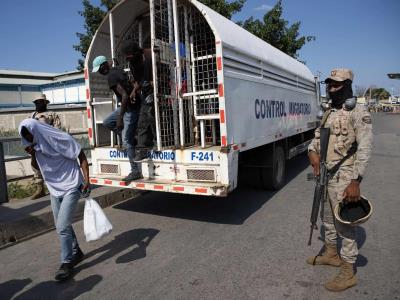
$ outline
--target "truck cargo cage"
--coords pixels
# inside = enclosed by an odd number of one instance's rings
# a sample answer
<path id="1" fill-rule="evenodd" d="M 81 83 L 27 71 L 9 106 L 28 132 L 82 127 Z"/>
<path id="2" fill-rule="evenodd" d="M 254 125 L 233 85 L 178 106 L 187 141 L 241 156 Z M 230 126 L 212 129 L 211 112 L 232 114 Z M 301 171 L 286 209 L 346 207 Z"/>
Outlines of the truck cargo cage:
<path id="1" fill-rule="evenodd" d="M 215 145 L 216 139 L 206 139 L 207 135 L 200 135 L 201 128 L 206 126 L 204 119 L 219 119 L 218 108 L 216 54 L 214 34 L 200 12 L 186 1 L 177 1 L 178 16 L 174 21 L 173 6 L 173 0 L 153 0 L 154 14 L 154 46 L 156 73 L 156 111 L 158 123 L 159 139 L 159 149 L 176 148 L 201 144 L 202 145 L 210 144 Z M 210 138 L 217 134 L 217 126 L 208 126 L 213 132 L 206 131 Z M 175 42 L 175 33 L 178 33 L 178 42 Z M 182 133 L 185 138 L 180 138 Z"/>
<path id="2" fill-rule="evenodd" d="M 158 150 L 175 149 L 196 146 L 206 147 L 220 144 L 219 99 L 215 35 L 207 21 L 202 14 L 189 0 L 150 0 L 146 6 L 146 2 L 142 2 L 138 10 L 129 22 L 122 29 L 118 28 L 118 34 L 113 34 L 116 21 L 110 12 L 107 25 L 109 33 L 103 30 L 101 34 L 105 39 L 107 35 L 111 46 L 111 55 L 106 53 L 98 53 L 109 55 L 112 59 L 113 64 L 121 67 L 131 75 L 129 71 L 129 64 L 125 60 L 122 49 L 124 42 L 128 40 L 133 41 L 143 48 L 152 48 L 156 122 Z M 106 116 L 117 108 L 116 99 L 108 89 L 106 77 L 96 73 L 90 75 L 90 87 L 93 116 L 93 123 L 94 145 L 99 146 L 114 146 L 116 142 L 115 136 L 108 131 L 102 124 Z"/>

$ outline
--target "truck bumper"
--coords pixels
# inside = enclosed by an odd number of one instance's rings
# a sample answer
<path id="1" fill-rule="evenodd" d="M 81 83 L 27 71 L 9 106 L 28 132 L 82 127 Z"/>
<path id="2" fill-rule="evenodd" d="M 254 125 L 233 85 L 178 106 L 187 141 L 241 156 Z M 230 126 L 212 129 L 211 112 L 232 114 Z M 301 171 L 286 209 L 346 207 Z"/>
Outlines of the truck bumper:
<path id="1" fill-rule="evenodd" d="M 167 192 L 187 194 L 210 196 L 226 197 L 229 191 L 229 186 L 216 183 L 195 183 L 166 181 L 159 181 L 142 179 L 129 182 L 122 181 L 117 179 L 111 179 L 95 177 L 91 177 L 90 182 L 97 185 L 110 186 L 125 188 L 129 188 L 136 189 L 152 191 Z"/>

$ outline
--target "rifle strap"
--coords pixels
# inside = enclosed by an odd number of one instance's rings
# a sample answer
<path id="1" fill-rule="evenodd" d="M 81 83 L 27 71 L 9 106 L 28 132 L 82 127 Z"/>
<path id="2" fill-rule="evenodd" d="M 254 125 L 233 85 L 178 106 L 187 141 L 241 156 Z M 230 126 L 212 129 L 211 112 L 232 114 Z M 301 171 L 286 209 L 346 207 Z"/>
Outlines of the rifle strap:
<path id="1" fill-rule="evenodd" d="M 331 113 L 331 109 L 329 109 L 326 111 L 325 112 L 321 121 L 320 127 L 322 128 L 322 126 L 323 128 L 328 118 Z"/>
<path id="2" fill-rule="evenodd" d="M 336 173 L 339 169 L 342 164 L 353 155 L 356 153 L 358 146 L 356 141 L 354 141 L 352 145 L 347 152 L 346 156 L 343 157 L 335 166 L 328 170 L 328 175 L 329 179 L 333 178 Z"/>

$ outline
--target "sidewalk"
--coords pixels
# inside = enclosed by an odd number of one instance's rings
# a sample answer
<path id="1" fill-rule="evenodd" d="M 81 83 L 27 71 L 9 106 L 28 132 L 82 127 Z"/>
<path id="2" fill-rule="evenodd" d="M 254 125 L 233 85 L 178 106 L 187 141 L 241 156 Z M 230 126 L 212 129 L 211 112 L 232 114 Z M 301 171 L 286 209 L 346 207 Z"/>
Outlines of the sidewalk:
<path id="1" fill-rule="evenodd" d="M 0 205 L 0 249 L 10 246 L 21 241 L 44 233 L 50 230 L 54 229 L 54 223 L 53 216 L 50 204 L 50 197 L 48 196 L 35 200 L 26 200 L 14 201 Z M 98 187 L 91 192 L 91 197 L 97 200 L 101 207 L 107 207 L 130 198 L 136 197 L 144 192 L 142 191 L 127 189 L 123 189 L 112 187 Z M 82 219 L 83 215 L 85 200 L 80 198 L 74 221 Z"/>

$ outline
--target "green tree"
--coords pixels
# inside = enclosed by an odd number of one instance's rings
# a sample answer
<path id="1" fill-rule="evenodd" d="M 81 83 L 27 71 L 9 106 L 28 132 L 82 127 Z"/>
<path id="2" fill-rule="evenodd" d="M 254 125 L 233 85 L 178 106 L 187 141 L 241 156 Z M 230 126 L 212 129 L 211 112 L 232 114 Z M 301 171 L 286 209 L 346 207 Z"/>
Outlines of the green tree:
<path id="1" fill-rule="evenodd" d="M 366 94 L 369 99 L 369 95 L 371 95 L 371 99 L 384 100 L 385 100 L 389 99 L 390 95 L 390 94 L 386 89 L 382 88 L 372 88 L 370 94 L 370 90 L 369 88 L 366 92 Z"/>
<path id="2" fill-rule="evenodd" d="M 240 0 L 230 1 L 228 2 L 224 0 L 198 0 L 202 3 L 206 5 L 225 17 L 229 19 L 231 19 L 234 14 L 240 11 L 247 0 Z"/>
<path id="3" fill-rule="evenodd" d="M 282 18 L 283 9 L 282 6 L 282 0 L 278 0 L 275 6 L 268 12 L 264 16 L 262 20 L 255 19 L 251 17 L 243 22 L 238 22 L 242 27 L 265 41 L 289 55 L 295 58 L 298 58 L 298 51 L 308 42 L 315 40 L 315 36 L 300 36 L 299 31 L 301 23 L 300 22 L 296 22 L 289 26 L 289 22 Z"/>
<path id="4" fill-rule="evenodd" d="M 79 44 L 73 46 L 74 49 L 82 54 L 82 58 L 78 60 L 78 69 L 82 70 L 84 67 L 84 61 L 92 39 L 96 31 L 107 12 L 113 8 L 120 0 L 101 0 L 101 6 L 99 7 L 92 5 L 89 0 L 82 0 L 83 10 L 78 13 L 83 17 L 85 22 L 84 25 L 85 33 L 75 33 L 79 39 Z M 102 9 L 103 6 L 106 9 Z"/>

